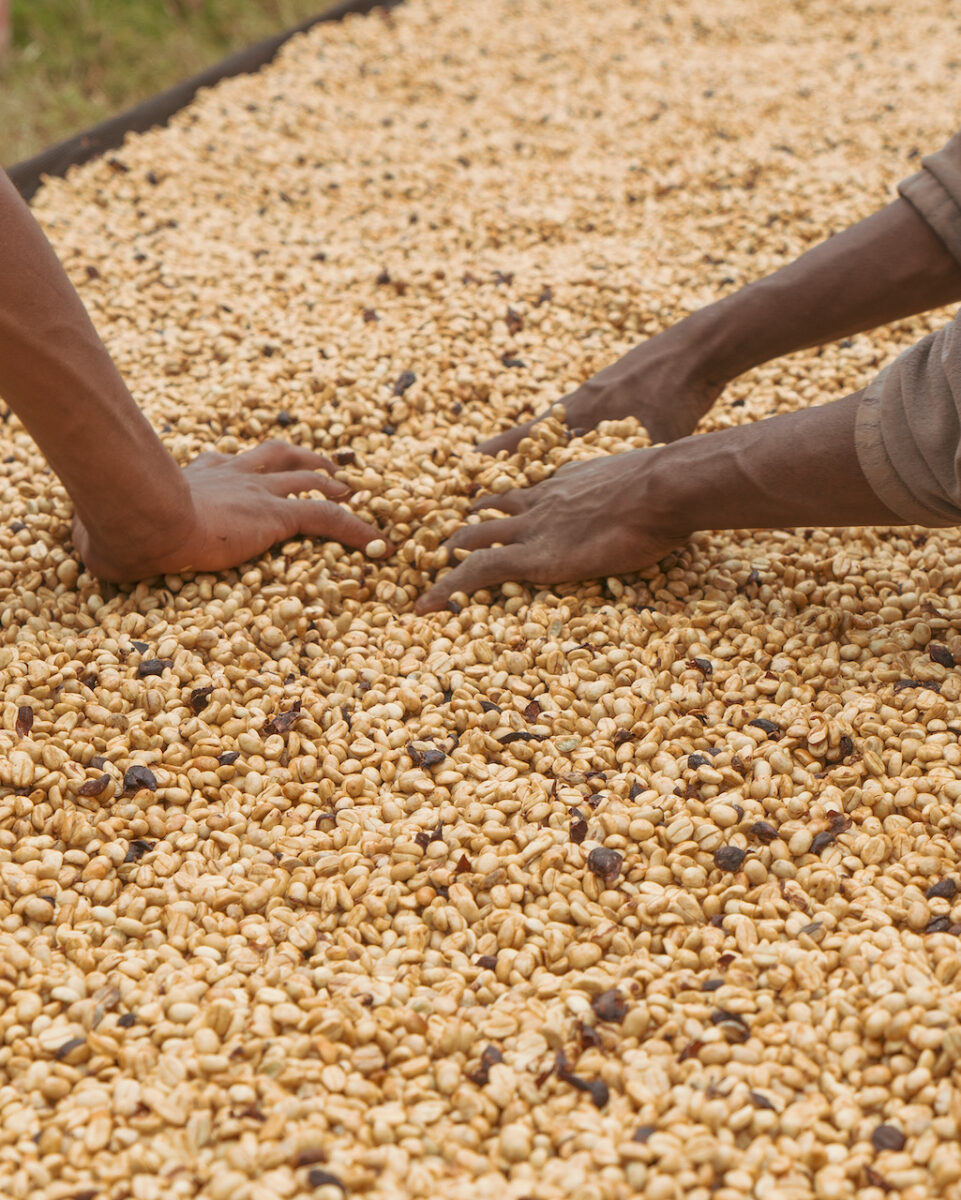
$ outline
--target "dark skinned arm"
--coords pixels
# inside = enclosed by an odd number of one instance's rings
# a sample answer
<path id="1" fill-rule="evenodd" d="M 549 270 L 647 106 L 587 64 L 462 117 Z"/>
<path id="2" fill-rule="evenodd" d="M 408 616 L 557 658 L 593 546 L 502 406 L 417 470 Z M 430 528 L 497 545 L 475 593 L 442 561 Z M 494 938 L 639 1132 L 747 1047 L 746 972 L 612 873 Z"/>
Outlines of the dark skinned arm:
<path id="1" fill-rule="evenodd" d="M 562 400 L 570 427 L 591 429 L 604 420 L 634 416 L 647 428 L 655 442 L 676 440 L 690 433 L 730 381 L 752 368 L 786 354 L 813 347 L 961 300 L 961 266 L 913 207 L 901 197 L 878 212 L 812 248 L 790 264 L 695 313 L 629 352 Z M 534 421 L 521 424 L 485 442 L 481 448 L 491 454 L 516 447 Z"/>
<path id="2" fill-rule="evenodd" d="M 461 527 L 444 545 L 455 563 L 461 551 L 472 551 L 418 600 L 418 613 L 442 610 L 455 593 L 469 593 L 515 579 L 542 585 L 616 575 L 653 565 L 696 531 L 825 526 L 902 525 L 906 523 L 878 499 L 861 471 L 855 447 L 855 424 L 861 392 L 832 403 L 705 435 L 688 437 L 662 447 L 618 454 L 564 467 L 543 483 L 479 500 L 475 509 L 497 510 L 507 516 Z"/>

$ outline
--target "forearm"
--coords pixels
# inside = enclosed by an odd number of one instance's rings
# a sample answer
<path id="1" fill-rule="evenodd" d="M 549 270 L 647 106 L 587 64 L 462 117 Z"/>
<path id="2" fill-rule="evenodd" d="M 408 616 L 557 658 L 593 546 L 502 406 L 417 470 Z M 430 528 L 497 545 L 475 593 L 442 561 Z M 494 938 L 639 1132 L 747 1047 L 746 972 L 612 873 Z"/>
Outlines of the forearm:
<path id="1" fill-rule="evenodd" d="M 162 539 L 164 527 L 181 528 L 190 507 L 190 496 L 180 471 L 133 400 L 49 243 L 6 175 L 0 173 L 0 394 L 32 435 L 71 496 L 84 523 L 104 542 L 135 544 L 141 538 Z"/>
<path id="2" fill-rule="evenodd" d="M 961 268 L 940 240 L 906 200 L 899 199 L 878 212 L 811 249 L 789 265 L 690 316 L 674 328 L 698 349 L 703 377 L 720 386 L 755 366 L 786 354 L 828 342 L 961 300 Z"/>
<path id="3" fill-rule="evenodd" d="M 679 539 L 697 530 L 823 526 L 902 525 L 906 523 L 878 499 L 861 471 L 855 445 L 855 424 L 861 392 L 838 401 L 707 435 L 688 437 L 654 452 L 658 456 L 644 485 L 645 494 L 658 497 L 659 519 Z"/>

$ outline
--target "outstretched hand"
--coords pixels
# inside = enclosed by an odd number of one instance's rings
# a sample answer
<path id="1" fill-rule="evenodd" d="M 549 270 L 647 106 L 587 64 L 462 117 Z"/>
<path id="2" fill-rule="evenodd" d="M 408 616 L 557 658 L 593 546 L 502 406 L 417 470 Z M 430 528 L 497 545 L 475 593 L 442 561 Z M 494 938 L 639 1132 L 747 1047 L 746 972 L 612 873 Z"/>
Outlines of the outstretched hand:
<path id="1" fill-rule="evenodd" d="M 645 450 L 622 453 L 564 467 L 536 486 L 478 499 L 473 510 L 496 509 L 508 516 L 460 527 L 444 545 L 452 560 L 457 550 L 471 553 L 418 600 L 415 610 L 422 614 L 442 610 L 456 592 L 468 593 L 516 579 L 542 585 L 623 574 L 655 563 L 682 542 L 688 531 L 675 525 L 676 518 L 661 503 L 653 472 L 660 450 Z"/>
<path id="2" fill-rule="evenodd" d="M 183 571 L 218 572 L 260 555 L 273 544 L 301 534 L 332 539 L 360 549 L 384 534 L 333 501 L 346 499 L 351 489 L 331 477 L 337 468 L 331 460 L 312 451 L 274 439 L 236 456 L 207 451 L 182 469 L 190 500 L 188 511 L 169 523 L 159 521 L 155 538 L 121 545 L 105 544 L 90 533 L 79 516 L 73 520 L 73 540 L 81 559 L 92 574 L 107 581 L 123 582 Z M 304 498 L 307 491 L 321 491 L 327 500 Z"/>
<path id="3" fill-rule="evenodd" d="M 699 370 L 700 356 L 682 326 L 675 326 L 638 346 L 594 376 L 561 400 L 568 428 L 589 431 L 604 421 L 634 417 L 647 429 L 653 443 L 667 443 L 689 435 L 723 390 L 724 383 L 708 381 Z M 513 452 L 533 427 L 548 417 L 551 409 L 483 442 L 478 449 L 493 456 L 503 449 Z"/>

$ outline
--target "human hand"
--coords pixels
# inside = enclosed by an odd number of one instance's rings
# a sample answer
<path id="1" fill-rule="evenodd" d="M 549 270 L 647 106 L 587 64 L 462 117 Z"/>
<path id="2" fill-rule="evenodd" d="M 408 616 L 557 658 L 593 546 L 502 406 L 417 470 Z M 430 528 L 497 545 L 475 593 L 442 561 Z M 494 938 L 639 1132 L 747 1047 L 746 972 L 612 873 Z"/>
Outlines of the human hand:
<path id="1" fill-rule="evenodd" d="M 697 342 L 679 324 L 643 343 L 601 371 L 559 402 L 564 406 L 568 428 L 588 431 L 603 421 L 635 417 L 647 430 L 653 443 L 671 442 L 688 435 L 722 392 L 725 383 L 709 381 L 700 370 Z M 551 413 L 549 409 L 533 419 L 485 441 L 478 449 L 493 455 L 504 449 L 512 452 L 533 427 Z"/>
<path id="2" fill-rule="evenodd" d="M 110 545 L 90 532 L 79 515 L 73 521 L 73 540 L 80 557 L 93 576 L 119 583 L 184 571 L 218 572 L 257 556 L 272 545 L 300 534 L 333 539 L 359 549 L 384 536 L 382 532 L 333 502 L 349 496 L 349 487 L 331 477 L 337 466 L 326 457 L 279 440 L 273 440 L 235 456 L 212 452 L 202 453 L 182 470 L 189 494 L 188 508 L 169 517 L 158 513 L 156 536 Z M 321 491 L 329 500 L 302 498 L 302 492 Z"/>
<path id="3" fill-rule="evenodd" d="M 451 560 L 457 550 L 472 552 L 416 602 L 416 612 L 423 614 L 444 609 L 453 594 L 491 587 L 510 580 L 522 580 L 541 585 L 623 574 L 657 562 L 684 540 L 689 530 L 679 525 L 657 467 L 662 451 L 656 449 L 626 452 L 566 466 L 536 486 L 478 499 L 473 510 L 496 509 L 509 516 L 460 527 L 444 545 Z"/>
<path id="4" fill-rule="evenodd" d="M 907 522 L 876 493 L 860 465 L 856 436 L 863 391 L 837 401 L 677 441 L 671 445 L 616 454 L 566 466 L 536 486 L 478 500 L 474 508 L 496 508 L 509 516 L 461 528 L 444 544 L 450 555 L 459 549 L 473 552 L 417 601 L 418 613 L 441 610 L 453 594 L 493 586 L 508 580 L 524 580 L 539 585 L 621 574 L 654 564 L 695 531 L 879 525 L 903 525 Z"/>

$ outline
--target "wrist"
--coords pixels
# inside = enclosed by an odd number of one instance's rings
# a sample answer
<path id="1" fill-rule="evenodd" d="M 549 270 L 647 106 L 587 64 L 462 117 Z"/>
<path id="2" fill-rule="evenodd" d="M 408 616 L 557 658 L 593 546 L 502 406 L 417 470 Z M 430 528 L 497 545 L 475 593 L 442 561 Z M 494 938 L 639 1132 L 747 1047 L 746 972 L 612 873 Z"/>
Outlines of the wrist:
<path id="1" fill-rule="evenodd" d="M 638 454 L 645 455 L 644 465 L 646 469 L 639 476 L 643 493 L 639 498 L 639 511 L 643 512 L 650 525 L 666 538 L 675 541 L 684 541 L 697 531 L 705 528 L 700 480 L 690 474 L 698 471 L 701 443 L 710 440 L 711 435 L 692 435 L 679 440 Z"/>
<path id="2" fill-rule="evenodd" d="M 699 499 L 697 486 L 682 475 L 690 469 L 691 450 L 698 451 L 701 443 L 716 435 L 687 436 L 671 443 L 629 453 L 623 457 L 632 459 L 630 481 L 631 502 L 627 507 L 644 530 L 665 541 L 676 543 L 685 541 L 691 534 L 706 526 L 698 518 Z"/>
<path id="3" fill-rule="evenodd" d="M 776 298 L 759 296 L 758 284 L 752 284 L 731 295 L 713 303 L 687 317 L 674 328 L 683 335 L 689 367 L 703 384 L 721 390 L 735 378 L 777 356 L 781 351 L 768 345 L 770 326 L 776 322 Z"/>
<path id="4" fill-rule="evenodd" d="M 73 539 L 82 560 L 93 575 L 114 582 L 128 582 L 161 574 L 178 573 L 191 567 L 185 558 L 185 547 L 189 545 L 197 526 L 197 516 L 188 489 L 184 488 L 185 495 L 166 496 L 162 507 L 149 514 L 137 514 L 118 510 L 116 519 L 103 520 L 104 514 L 87 515 L 82 504 L 76 505 Z"/>

